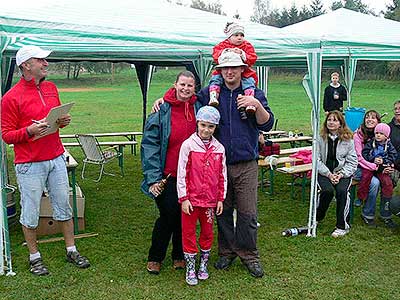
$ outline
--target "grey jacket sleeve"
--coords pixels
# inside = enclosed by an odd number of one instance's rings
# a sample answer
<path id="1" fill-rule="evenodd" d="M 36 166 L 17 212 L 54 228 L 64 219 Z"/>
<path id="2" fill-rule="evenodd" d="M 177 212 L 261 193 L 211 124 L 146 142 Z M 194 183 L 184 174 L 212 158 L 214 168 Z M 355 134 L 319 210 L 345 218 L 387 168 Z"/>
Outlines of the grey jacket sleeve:
<path id="1" fill-rule="evenodd" d="M 355 149 L 354 142 L 355 141 L 351 140 L 345 144 L 347 144 L 347 154 L 345 157 L 345 161 L 343 167 L 340 171 L 340 173 L 342 173 L 345 178 L 351 177 L 355 172 L 357 168 L 358 162 L 357 155 Z"/>

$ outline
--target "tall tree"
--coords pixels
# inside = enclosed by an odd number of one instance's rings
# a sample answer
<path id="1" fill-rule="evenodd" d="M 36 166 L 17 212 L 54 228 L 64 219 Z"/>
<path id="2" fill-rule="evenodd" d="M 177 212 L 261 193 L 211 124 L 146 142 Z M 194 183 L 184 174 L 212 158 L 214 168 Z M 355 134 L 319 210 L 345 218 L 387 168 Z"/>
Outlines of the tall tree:
<path id="1" fill-rule="evenodd" d="M 334 1 L 331 6 L 331 8 L 333 11 L 338 9 L 343 8 L 343 5 L 341 1 Z"/>
<path id="2" fill-rule="evenodd" d="M 392 0 L 393 2 L 392 4 L 388 4 L 386 7 L 387 11 L 385 12 L 384 13 L 385 18 L 391 19 L 393 20 L 400 21 L 400 0 Z"/>
<path id="3" fill-rule="evenodd" d="M 222 9 L 222 5 L 218 0 L 215 2 L 208 3 L 208 4 L 201 0 L 192 0 L 190 7 L 193 8 L 201 10 L 210 12 L 221 15 L 226 15 L 226 14 Z"/>
<path id="4" fill-rule="evenodd" d="M 312 17 L 321 15 L 325 13 L 325 11 L 323 7 L 322 0 L 313 0 L 311 4 L 310 5 L 310 13 Z"/>
<path id="5" fill-rule="evenodd" d="M 299 21 L 303 21 L 308 19 L 312 17 L 313 16 L 310 10 L 304 5 L 303 5 L 299 13 Z"/>
<path id="6" fill-rule="evenodd" d="M 270 6 L 270 0 L 254 0 L 253 13 L 254 14 L 250 17 L 251 21 L 267 25 L 268 23 L 268 17 Z"/>
<path id="7" fill-rule="evenodd" d="M 288 11 L 289 19 L 289 23 L 288 25 L 294 24 L 300 21 L 299 14 L 298 10 L 294 2 Z"/>

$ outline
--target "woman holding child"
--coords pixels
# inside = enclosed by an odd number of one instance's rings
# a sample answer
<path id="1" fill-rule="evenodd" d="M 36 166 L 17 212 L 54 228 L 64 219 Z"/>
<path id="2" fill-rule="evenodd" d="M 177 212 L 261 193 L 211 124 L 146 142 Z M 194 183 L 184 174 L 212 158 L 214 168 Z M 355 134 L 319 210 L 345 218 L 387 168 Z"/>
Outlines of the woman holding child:
<path id="1" fill-rule="evenodd" d="M 168 90 L 163 97 L 164 103 L 160 105 L 160 110 L 150 115 L 146 122 L 141 147 L 141 157 L 144 180 L 142 184 L 142 191 L 154 199 L 159 210 L 160 216 L 155 222 L 152 237 L 152 242 L 149 252 L 147 267 L 148 273 L 159 274 L 170 241 L 172 236 L 172 253 L 173 267 L 177 269 L 184 268 L 185 264 L 182 246 L 181 219 L 181 210 L 178 201 L 176 182 L 179 152 L 182 143 L 196 131 L 196 114 L 197 106 L 195 92 L 195 78 L 192 72 L 184 71 L 179 73 L 173 87 Z"/>
<path id="2" fill-rule="evenodd" d="M 349 232 L 350 228 L 349 220 L 350 216 L 350 200 L 349 191 L 351 184 L 352 177 L 357 167 L 357 158 L 352 137 L 352 133 L 346 124 L 342 113 L 338 111 L 330 111 L 327 115 L 322 127 L 319 141 L 318 176 L 318 184 L 321 191 L 319 204 L 317 210 L 317 221 L 323 220 L 329 207 L 331 201 L 335 192 L 337 201 L 336 212 L 336 227 L 331 236 L 337 238 L 345 235 Z"/>
<path id="3" fill-rule="evenodd" d="M 358 160 L 358 168 L 353 178 L 360 181 L 362 176 L 362 170 L 373 171 L 375 172 L 378 168 L 378 165 L 373 162 L 369 162 L 362 154 L 365 145 L 373 139 L 375 134 L 374 132 L 377 125 L 381 123 L 381 116 L 376 110 L 368 110 L 365 114 L 363 122 L 355 132 L 353 137 Z M 373 176 L 370 182 L 369 187 L 368 194 L 365 199 L 361 214 L 361 218 L 365 224 L 371 227 L 377 227 L 375 220 L 375 212 L 378 193 L 380 186 L 380 182 L 377 176 Z M 390 211 L 386 210 L 384 205 L 384 201 L 380 201 L 380 216 L 384 221 L 386 226 L 390 227 L 395 227 L 396 225 L 392 220 Z M 390 167 L 383 171 L 385 172 L 389 172 Z M 361 202 L 358 198 L 357 200 Z"/>

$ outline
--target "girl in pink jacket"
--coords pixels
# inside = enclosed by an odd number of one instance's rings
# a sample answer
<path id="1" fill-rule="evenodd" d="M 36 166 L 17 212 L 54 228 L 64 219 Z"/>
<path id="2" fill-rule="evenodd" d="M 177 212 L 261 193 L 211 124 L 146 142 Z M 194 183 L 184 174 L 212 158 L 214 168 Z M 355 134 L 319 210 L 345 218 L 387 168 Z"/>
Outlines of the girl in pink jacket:
<path id="1" fill-rule="evenodd" d="M 213 239 L 214 210 L 219 216 L 223 210 L 223 202 L 225 198 L 227 189 L 227 176 L 225 150 L 222 144 L 212 136 L 220 119 L 220 114 L 216 108 L 209 106 L 204 106 L 198 111 L 196 116 L 197 126 L 197 132 L 184 141 L 181 147 L 179 156 L 177 176 L 177 187 L 179 203 L 182 205 L 182 237 L 183 249 L 186 262 L 186 282 L 190 285 L 197 285 L 198 279 L 203 280 L 208 279 L 209 276 L 207 267 Z M 197 220 L 199 220 L 201 229 L 199 238 L 200 252 L 200 264 L 197 276 L 195 269 L 196 256 L 198 251 L 196 239 L 196 230 Z"/>

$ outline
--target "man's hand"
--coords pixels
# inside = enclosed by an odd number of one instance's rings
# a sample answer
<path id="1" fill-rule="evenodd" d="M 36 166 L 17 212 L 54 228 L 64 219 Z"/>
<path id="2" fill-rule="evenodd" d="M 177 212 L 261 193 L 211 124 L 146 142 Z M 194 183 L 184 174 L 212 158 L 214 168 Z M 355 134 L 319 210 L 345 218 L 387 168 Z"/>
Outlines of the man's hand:
<path id="1" fill-rule="evenodd" d="M 48 123 L 45 120 L 45 118 L 37 121 L 26 128 L 27 132 L 30 136 L 40 136 L 44 135 L 47 131 L 49 127 Z M 36 123 L 37 122 L 39 123 Z"/>
<path id="2" fill-rule="evenodd" d="M 158 197 L 162 192 L 164 190 L 160 187 L 159 183 L 156 183 L 152 184 L 149 188 L 149 192 L 151 193 L 156 197 Z"/>
<path id="3" fill-rule="evenodd" d="M 260 107 L 261 103 L 255 98 L 252 96 L 250 96 L 238 95 L 237 100 L 237 107 L 239 108 L 243 107 L 245 108 L 248 106 L 253 106 L 257 109 L 256 110 Z"/>
<path id="4" fill-rule="evenodd" d="M 69 114 L 68 114 L 61 116 L 57 121 L 57 122 L 60 127 L 64 127 L 69 125 L 71 121 L 71 115 Z"/>
<path id="5" fill-rule="evenodd" d="M 383 160 L 382 157 L 376 157 L 374 161 L 374 163 L 378 165 L 383 164 Z"/>
<path id="6" fill-rule="evenodd" d="M 160 105 L 164 103 L 164 99 L 162 98 L 160 98 L 156 100 L 153 105 L 151 111 L 151 113 L 158 112 L 160 109 Z"/>
<path id="7" fill-rule="evenodd" d="M 217 204 L 216 211 L 216 215 L 221 215 L 223 211 L 223 203 L 222 201 L 218 201 Z"/>
<path id="8" fill-rule="evenodd" d="M 191 214 L 189 213 L 193 211 L 193 208 L 191 202 L 188 200 L 186 200 L 182 202 L 182 210 L 185 214 L 189 215 Z"/>

